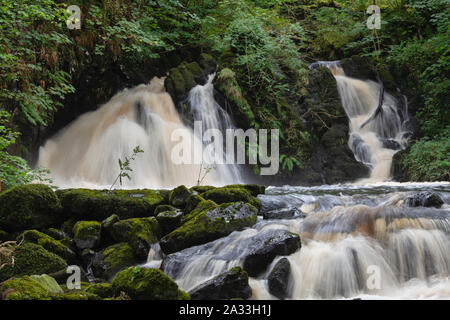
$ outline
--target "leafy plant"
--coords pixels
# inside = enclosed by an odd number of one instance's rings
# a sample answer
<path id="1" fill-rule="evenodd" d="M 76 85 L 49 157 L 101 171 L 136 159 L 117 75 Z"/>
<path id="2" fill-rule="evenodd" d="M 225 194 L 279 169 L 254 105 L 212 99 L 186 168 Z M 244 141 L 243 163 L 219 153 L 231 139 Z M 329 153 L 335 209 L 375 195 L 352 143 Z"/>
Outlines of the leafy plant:
<path id="1" fill-rule="evenodd" d="M 131 167 L 130 168 L 131 163 L 139 153 L 143 153 L 144 151 L 139 148 L 141 147 L 137 146 L 133 149 L 133 154 L 129 157 L 125 156 L 124 160 L 118 159 L 119 169 L 119 173 L 117 177 L 111 186 L 109 190 L 113 190 L 112 189 L 117 182 L 118 180 L 121 187 L 122 185 L 122 178 L 128 178 L 130 181 L 131 179 L 129 172 L 133 171 Z"/>

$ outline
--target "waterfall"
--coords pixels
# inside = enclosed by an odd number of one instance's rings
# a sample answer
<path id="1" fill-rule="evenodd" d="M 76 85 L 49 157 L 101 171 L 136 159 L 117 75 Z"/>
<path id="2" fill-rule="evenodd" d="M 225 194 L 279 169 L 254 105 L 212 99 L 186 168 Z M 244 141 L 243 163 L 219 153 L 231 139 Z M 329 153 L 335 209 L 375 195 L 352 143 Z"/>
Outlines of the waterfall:
<path id="1" fill-rule="evenodd" d="M 406 126 L 409 118 L 406 105 L 402 107 L 395 97 L 384 90 L 383 97 L 382 111 L 370 121 L 366 123 L 374 114 L 378 105 L 381 85 L 371 80 L 362 80 L 348 77 L 340 65 L 339 61 L 323 61 L 314 63 L 309 67 L 325 66 L 329 68 L 336 80 L 341 102 L 349 120 L 349 136 L 348 144 L 358 161 L 363 163 L 371 169 L 370 181 L 384 181 L 390 178 L 392 160 L 393 156 L 397 151 L 406 147 L 410 133 Z"/>
<path id="2" fill-rule="evenodd" d="M 130 166 L 132 170 L 130 174 L 131 180 L 123 179 L 123 188 L 163 188 L 177 186 L 181 184 L 191 186 L 196 184 L 201 170 L 201 164 L 175 164 L 171 157 L 173 148 L 181 143 L 170 139 L 175 130 L 184 134 L 183 147 L 195 154 L 203 154 L 204 142 L 201 136 L 196 136 L 193 129 L 183 124 L 170 96 L 164 89 L 164 79 L 154 77 L 150 83 L 121 91 L 98 109 L 80 116 L 50 139 L 39 150 L 38 166 L 49 169 L 55 185 L 62 187 L 106 188 L 111 185 L 119 173 L 118 159 L 123 159 L 130 156 L 134 147 L 139 146 L 145 153 L 138 154 Z M 212 76 L 206 85 L 194 87 L 190 93 L 189 98 L 196 118 L 204 123 L 206 128 L 222 128 L 232 126 L 228 116 L 214 100 L 212 93 Z M 221 185 L 239 182 L 239 171 L 234 165 L 221 165 L 209 172 L 201 183 L 211 185 Z"/>

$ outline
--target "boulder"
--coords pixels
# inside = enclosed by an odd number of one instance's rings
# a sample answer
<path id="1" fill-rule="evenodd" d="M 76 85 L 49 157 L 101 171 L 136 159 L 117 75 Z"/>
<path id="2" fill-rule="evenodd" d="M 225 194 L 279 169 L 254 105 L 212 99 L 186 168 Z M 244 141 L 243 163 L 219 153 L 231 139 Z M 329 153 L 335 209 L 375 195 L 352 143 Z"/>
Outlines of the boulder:
<path id="1" fill-rule="evenodd" d="M 109 298 L 114 296 L 114 291 L 112 285 L 109 283 L 97 283 L 95 284 L 89 285 L 84 291 L 91 294 L 94 294 L 102 298 Z"/>
<path id="2" fill-rule="evenodd" d="M 289 255 L 300 249 L 301 245 L 300 237 L 296 234 L 285 230 L 275 230 L 271 229 L 269 230 L 260 232 L 256 236 L 252 237 L 248 247 L 248 251 L 243 259 L 243 269 L 247 271 L 250 276 L 255 277 L 261 274 L 273 260 L 277 256 Z"/>
<path id="3" fill-rule="evenodd" d="M 164 211 L 159 213 L 156 218 L 161 228 L 163 234 L 165 235 L 169 233 L 177 228 L 181 225 L 181 220 L 183 213 L 182 211 L 178 210 L 173 210 L 169 211 Z"/>
<path id="4" fill-rule="evenodd" d="M 39 282 L 29 276 L 24 276 L 19 278 L 11 279 L 0 284 L 0 290 L 1 296 L 3 300 L 50 300 L 49 293 L 46 287 Z"/>
<path id="5" fill-rule="evenodd" d="M 97 221 L 78 221 L 74 226 L 73 231 L 74 237 L 74 241 L 77 247 L 82 250 L 87 248 L 91 249 L 96 247 L 100 243 L 101 233 L 101 223 Z"/>
<path id="6" fill-rule="evenodd" d="M 169 201 L 170 205 L 177 207 L 182 208 L 186 205 L 186 201 L 187 199 L 191 194 L 191 192 L 183 185 L 182 185 L 172 190 L 169 197 Z"/>
<path id="7" fill-rule="evenodd" d="M 189 296 L 184 292 L 179 289 L 177 284 L 160 270 L 159 269 L 138 267 L 130 267 L 118 273 L 113 279 L 112 284 L 113 289 L 116 295 L 118 295 L 122 292 L 125 292 L 132 300 L 184 300 L 189 299 Z"/>
<path id="8" fill-rule="evenodd" d="M 281 258 L 275 265 L 271 271 L 268 277 L 268 288 L 270 293 L 280 299 L 284 299 L 288 297 L 289 291 L 288 293 L 289 285 L 289 280 L 291 272 L 291 268 L 289 260 L 286 258 Z"/>
<path id="9" fill-rule="evenodd" d="M 31 275 L 30 277 L 34 280 L 38 282 L 46 289 L 48 293 L 52 294 L 63 293 L 63 291 L 55 279 L 50 276 L 46 274 L 42 274 L 44 275 Z"/>
<path id="10" fill-rule="evenodd" d="M 240 267 L 236 267 L 211 279 L 201 284 L 188 292 L 192 300 L 214 300 L 243 299 L 251 298 L 252 292 L 248 282 L 248 274 Z"/>
<path id="11" fill-rule="evenodd" d="M 227 235 L 234 231 L 243 229 L 252 226 L 257 221 L 257 209 L 250 204 L 239 202 L 230 204 L 226 203 L 214 208 L 208 207 L 203 211 L 191 213 L 191 215 L 195 214 L 192 218 L 183 224 L 183 225 L 162 238 L 160 242 L 161 248 L 164 253 L 169 254 L 189 247 L 206 243 Z M 210 204 L 206 202 L 200 203 L 199 206 Z"/>
<path id="12" fill-rule="evenodd" d="M 261 207 L 260 201 L 252 195 L 252 193 L 244 188 L 236 187 L 223 187 L 221 188 L 216 188 L 202 193 L 201 196 L 205 199 L 211 200 L 218 204 L 228 203 L 241 201 L 250 204 L 259 210 Z"/>
<path id="13" fill-rule="evenodd" d="M 123 269 L 132 265 L 136 264 L 137 262 L 134 256 L 132 247 L 128 243 L 124 242 L 110 246 L 95 254 L 95 256 L 92 262 L 92 269 L 95 276 L 106 280 L 110 280 L 116 273 Z"/>
<path id="14" fill-rule="evenodd" d="M 29 184 L 15 187 L 0 194 L 0 228 L 8 232 L 15 232 L 30 229 L 39 229 L 55 225 L 63 221 L 61 214 L 61 205 L 57 196 L 49 186 L 40 184 Z"/>
<path id="15" fill-rule="evenodd" d="M 427 191 L 423 192 L 416 193 L 406 198 L 405 201 L 406 204 L 411 207 L 433 207 L 440 208 L 444 202 L 440 196 L 440 195 L 434 192 L 430 192 Z"/>

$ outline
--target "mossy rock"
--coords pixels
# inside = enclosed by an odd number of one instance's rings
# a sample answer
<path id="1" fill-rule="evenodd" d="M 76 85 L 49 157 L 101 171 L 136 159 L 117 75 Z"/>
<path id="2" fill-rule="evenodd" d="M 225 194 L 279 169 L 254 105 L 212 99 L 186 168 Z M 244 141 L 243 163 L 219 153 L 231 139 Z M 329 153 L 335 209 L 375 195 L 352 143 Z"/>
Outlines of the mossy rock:
<path id="1" fill-rule="evenodd" d="M 173 210 L 171 211 L 166 211 L 159 213 L 157 217 L 156 218 L 161 228 L 162 232 L 164 235 L 169 233 L 180 226 L 183 213 L 182 211 L 178 210 Z"/>
<path id="2" fill-rule="evenodd" d="M 67 235 L 61 230 L 59 230 L 55 228 L 49 228 L 44 230 L 43 229 L 43 234 L 44 233 L 53 238 L 56 240 L 61 240 L 65 238 L 66 238 Z"/>
<path id="3" fill-rule="evenodd" d="M 118 295 L 123 291 L 133 300 L 183 300 L 190 298 L 187 294 L 179 289 L 177 284 L 159 269 L 138 267 L 131 267 L 118 273 L 113 280 L 112 284 L 115 294 Z"/>
<path id="4" fill-rule="evenodd" d="M 205 192 L 200 195 L 205 199 L 211 200 L 219 204 L 243 201 L 241 202 L 249 203 L 255 207 L 259 210 L 261 207 L 261 203 L 257 198 L 252 195 L 252 193 L 244 188 L 238 187 L 223 187 L 219 188 L 216 188 Z"/>
<path id="5" fill-rule="evenodd" d="M 114 296 L 114 291 L 112 285 L 109 283 L 96 283 L 98 284 L 93 284 L 89 286 L 85 289 L 85 292 L 89 293 L 94 294 L 102 298 L 109 298 Z"/>
<path id="6" fill-rule="evenodd" d="M 63 293 L 50 295 L 51 300 L 81 300 L 85 301 L 90 300 L 102 300 L 102 298 L 95 294 L 90 293 L 83 291 L 79 290 L 81 291 L 74 291 Z"/>
<path id="7" fill-rule="evenodd" d="M 160 242 L 161 248 L 165 254 L 168 254 L 182 250 L 189 247 L 203 244 L 217 239 L 226 236 L 234 231 L 243 229 L 251 226 L 256 223 L 258 210 L 249 203 L 238 202 L 234 203 L 226 203 L 212 209 L 207 209 L 197 214 L 177 229 L 162 238 Z"/>
<path id="8" fill-rule="evenodd" d="M 249 191 L 252 195 L 252 196 L 256 197 L 260 194 L 265 194 L 265 192 L 266 186 L 262 185 L 252 184 L 234 184 L 232 185 L 228 185 L 225 187 L 230 188 L 243 188 Z"/>
<path id="9" fill-rule="evenodd" d="M 59 241 L 53 238 L 48 235 L 43 233 L 36 230 L 26 230 L 22 235 L 18 237 L 17 241 L 23 238 L 25 242 L 29 242 L 37 244 L 42 246 L 46 250 L 55 254 L 61 257 L 70 263 L 76 262 L 76 255 L 70 248 Z"/>
<path id="10" fill-rule="evenodd" d="M 55 279 L 50 276 L 46 274 L 42 274 L 44 275 L 31 275 L 30 277 L 34 280 L 38 282 L 44 287 L 45 287 L 48 292 L 48 293 L 52 294 L 63 293 L 63 291 Z"/>
<path id="11" fill-rule="evenodd" d="M 179 210 L 175 207 L 170 205 L 161 205 L 156 208 L 154 214 L 155 212 L 155 216 L 156 216 L 160 213 L 166 211 L 174 211 Z"/>
<path id="12" fill-rule="evenodd" d="M 75 224 L 73 229 L 74 239 L 76 246 L 80 249 L 84 249 L 89 248 L 91 249 L 95 247 L 100 243 L 101 233 L 101 223 L 97 221 L 80 221 Z"/>
<path id="13" fill-rule="evenodd" d="M 133 248 L 127 243 L 123 242 L 108 247 L 96 254 L 92 262 L 92 268 L 94 275 L 98 277 L 106 280 L 110 280 L 116 273 L 125 268 L 137 263 L 133 252 Z"/>
<path id="14" fill-rule="evenodd" d="M 158 221 L 153 216 L 148 218 L 135 218 L 123 220 L 115 223 L 111 228 L 111 237 L 117 242 L 127 242 L 133 249 L 134 254 L 136 258 L 143 260 L 147 259 L 147 255 L 150 248 L 150 245 L 157 242 L 161 233 L 160 227 Z"/>
<path id="15" fill-rule="evenodd" d="M 70 190 L 62 190 L 57 194 L 60 196 L 63 209 L 66 215 L 73 217 L 79 220 L 94 220 L 101 221 L 114 214 L 123 219 L 138 217 L 146 217 L 154 215 L 154 210 L 157 206 L 166 202 L 166 195 L 163 191 L 146 189 L 140 190 L 115 190 L 111 192 L 104 190 L 72 189 Z"/>
<path id="16" fill-rule="evenodd" d="M 183 224 L 188 221 L 202 213 L 203 211 L 207 210 L 211 210 L 218 207 L 218 206 L 214 201 L 210 200 L 206 200 L 202 198 L 203 200 L 200 201 L 193 210 L 190 210 L 189 212 L 185 210 L 186 214 L 182 216 L 181 223 L 182 224 Z"/>
<path id="17" fill-rule="evenodd" d="M 197 194 L 200 194 L 204 192 L 208 191 L 212 189 L 213 189 L 217 188 L 213 186 L 194 186 L 190 188 L 190 190 Z"/>
<path id="18" fill-rule="evenodd" d="M 29 184 L 15 187 L 0 194 L 0 228 L 8 232 L 15 232 L 30 229 L 39 229 L 58 224 L 63 221 L 61 214 L 61 205 L 59 199 L 50 187 L 42 184 Z"/>
<path id="19" fill-rule="evenodd" d="M 182 185 L 172 190 L 172 191 L 169 198 L 169 203 L 173 206 L 180 208 L 182 208 L 186 205 L 186 201 L 188 197 L 192 194 L 184 185 Z"/>
<path id="20" fill-rule="evenodd" d="M 59 256 L 46 250 L 41 246 L 33 243 L 25 242 L 16 248 L 13 253 L 14 259 L 15 261 L 14 266 L 8 265 L 1 269 L 0 270 L 0 282 L 1 282 L 14 276 L 19 277 L 25 275 L 33 275 L 48 274 L 62 270 L 67 268 L 67 263 Z"/>
<path id="21" fill-rule="evenodd" d="M 187 214 L 188 214 L 195 209 L 198 205 L 200 203 L 205 200 L 204 198 L 197 194 L 192 194 L 187 198 L 185 207 L 183 211 Z"/>
<path id="22" fill-rule="evenodd" d="M 2 283 L 0 287 L 0 290 L 4 300 L 50 300 L 49 293 L 45 286 L 31 277 L 29 276 L 23 276 L 23 277 L 11 279 Z"/>

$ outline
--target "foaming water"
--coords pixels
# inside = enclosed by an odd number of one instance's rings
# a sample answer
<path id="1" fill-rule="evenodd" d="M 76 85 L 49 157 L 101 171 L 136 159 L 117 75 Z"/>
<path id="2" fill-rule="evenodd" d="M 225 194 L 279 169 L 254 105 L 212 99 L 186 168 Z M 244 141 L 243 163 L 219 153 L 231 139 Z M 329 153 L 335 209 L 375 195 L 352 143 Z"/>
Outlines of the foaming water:
<path id="1" fill-rule="evenodd" d="M 38 166 L 50 169 L 54 184 L 60 187 L 71 187 L 104 188 L 111 185 L 119 173 L 118 160 L 130 155 L 137 145 L 145 152 L 137 155 L 131 165 L 130 180 L 124 179 L 122 188 L 165 188 L 184 184 L 190 186 L 196 184 L 200 170 L 200 164 L 176 164 L 172 159 L 172 151 L 175 146 L 183 143 L 184 150 L 191 150 L 191 154 L 203 154 L 203 138 L 195 135 L 193 130 L 183 124 L 170 96 L 164 89 L 164 79 L 155 77 L 149 84 L 123 90 L 97 110 L 83 114 L 54 137 L 48 140 L 40 150 Z M 222 185 L 239 181 L 237 169 L 222 165 L 219 170 L 212 169 L 202 183 L 214 185 Z M 211 81 L 207 85 L 194 87 L 191 94 L 194 107 L 202 110 L 220 108 L 216 103 L 209 101 L 214 97 L 202 94 L 212 86 Z M 189 137 L 181 142 L 171 140 L 172 133 L 176 130 L 183 133 L 183 137 Z M 220 119 L 214 123 L 208 122 L 207 126 L 219 125 Z M 216 115 L 209 115 L 212 120 Z"/>
<path id="2" fill-rule="evenodd" d="M 287 299 L 450 299 L 450 216 L 449 203 L 450 183 L 416 183 L 409 184 L 373 185 L 362 189 L 355 185 L 335 186 L 323 186 L 314 188 L 292 187 L 269 187 L 264 195 L 258 196 L 262 204 L 262 213 L 277 208 L 310 208 L 303 218 L 276 220 L 264 220 L 260 218 L 256 225 L 241 232 L 234 232 L 228 236 L 200 246 L 189 248 L 164 258 L 162 269 L 185 290 L 189 290 L 203 282 L 237 265 L 243 266 L 243 261 L 252 249 L 255 239 L 270 231 L 285 230 L 299 234 L 302 242 L 301 249 L 287 257 L 291 267 Z M 276 257 L 260 276 L 248 279 L 252 290 L 252 299 L 277 299 L 268 290 L 268 275 L 280 257 Z M 407 207 L 405 199 L 419 191 L 437 192 L 446 203 L 440 208 Z"/>

